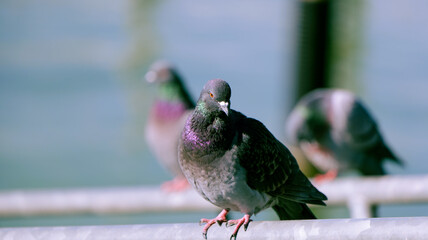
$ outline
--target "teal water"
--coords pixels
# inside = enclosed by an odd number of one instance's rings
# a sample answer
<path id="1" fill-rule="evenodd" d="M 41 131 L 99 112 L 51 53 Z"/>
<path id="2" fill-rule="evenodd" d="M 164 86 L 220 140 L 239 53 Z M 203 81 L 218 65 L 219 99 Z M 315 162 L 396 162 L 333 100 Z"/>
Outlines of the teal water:
<path id="1" fill-rule="evenodd" d="M 176 64 L 186 80 L 192 94 L 195 98 L 207 80 L 220 77 L 228 81 L 232 88 L 232 107 L 260 120 L 279 138 L 283 140 L 283 125 L 292 87 L 296 32 L 297 4 L 292 1 L 210 1 L 196 2 L 187 0 L 173 1 L 76 1 L 66 2 L 48 1 L 42 4 L 34 0 L 14 1 L 0 1 L 0 189 L 29 189 L 147 185 L 153 185 L 169 179 L 169 174 L 158 166 L 143 139 L 143 127 L 154 89 L 143 82 L 142 77 L 150 62 L 162 57 Z M 386 9 L 381 1 L 366 2 L 360 89 L 359 93 L 376 116 L 387 140 L 406 163 L 404 170 L 394 166 L 387 166 L 392 174 L 423 174 L 428 172 L 428 165 L 425 160 L 428 140 L 428 67 L 428 31 L 426 27 L 428 4 L 423 0 L 401 1 L 389 1 Z M 193 222 L 202 217 L 200 213 L 178 214 L 102 216 L 83 216 L 0 219 L 0 226 L 152 223 L 157 222 Z M 381 206 L 381 216 L 413 216 L 426 214 L 428 207 L 424 204 L 409 206 Z M 272 211 L 258 215 L 255 220 L 274 219 Z M 335 211 L 334 217 L 347 217 L 343 210 Z M 205 217 L 215 213 L 203 213 Z"/>

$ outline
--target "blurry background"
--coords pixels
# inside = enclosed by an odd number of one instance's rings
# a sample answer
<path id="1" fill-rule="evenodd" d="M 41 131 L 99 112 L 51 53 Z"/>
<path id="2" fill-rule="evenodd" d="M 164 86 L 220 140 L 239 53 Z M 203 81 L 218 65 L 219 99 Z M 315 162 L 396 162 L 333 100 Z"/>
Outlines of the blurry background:
<path id="1" fill-rule="evenodd" d="M 144 142 L 143 133 L 146 116 L 154 96 L 154 88 L 143 81 L 144 74 L 155 59 L 167 59 L 177 67 L 195 99 L 206 81 L 213 78 L 224 78 L 232 87 L 232 107 L 263 122 L 278 138 L 284 141 L 284 121 L 295 96 L 294 85 L 299 27 L 299 1 L 228 1 L 152 0 L 104 1 L 64 1 L 4 0 L 0 2 L 0 190 L 145 185 L 156 185 L 172 177 L 157 164 Z M 387 168 L 391 174 L 423 174 L 428 172 L 428 164 L 426 160 L 428 137 L 428 27 L 428 2 L 424 0 L 403 0 L 373 1 L 356 1 L 357 20 L 343 28 L 356 36 L 355 41 L 338 52 L 338 58 L 350 49 L 355 53 L 350 71 L 346 65 L 338 70 L 353 73 L 351 78 L 335 80 L 339 86 L 353 90 L 364 100 L 378 121 L 386 140 L 407 165 L 402 169 L 388 164 Z M 180 214 L 42 217 L 0 219 L 0 226 L 18 226 L 195 222 L 214 213 L 180 213 Z M 379 216 L 419 216 L 428 213 L 428 205 L 381 206 Z M 273 212 L 267 211 L 256 216 L 254 220 L 277 219 Z M 346 210 L 336 210 L 327 217 L 348 217 Z"/>

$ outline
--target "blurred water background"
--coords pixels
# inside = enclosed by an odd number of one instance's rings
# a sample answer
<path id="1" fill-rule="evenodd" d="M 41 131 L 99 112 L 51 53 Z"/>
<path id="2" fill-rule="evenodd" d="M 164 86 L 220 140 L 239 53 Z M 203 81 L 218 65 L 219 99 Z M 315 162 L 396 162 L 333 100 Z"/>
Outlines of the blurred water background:
<path id="1" fill-rule="evenodd" d="M 162 58 L 175 64 L 186 80 L 192 94 L 196 99 L 205 81 L 214 78 L 224 78 L 232 87 L 232 107 L 263 122 L 279 139 L 284 140 L 284 121 L 290 107 L 295 69 L 298 9 L 296 1 L 265 1 L 257 0 L 243 1 L 137 0 L 115 1 L 96 0 L 90 1 L 68 1 L 2 0 L 0 4 L 0 190 L 145 185 L 156 185 L 172 177 L 156 163 L 143 138 L 145 119 L 154 95 L 154 88 L 143 81 L 143 75 L 152 61 Z M 425 158 L 428 152 L 428 27 L 428 2 L 424 0 L 401 0 L 379 1 L 362 1 L 363 13 L 361 49 L 358 82 L 347 86 L 363 98 L 379 122 L 386 140 L 406 163 L 405 169 L 387 165 L 392 174 L 423 174 L 428 172 L 428 162 Z M 100 216 L 37 217 L 0 219 L 0 226 L 18 226 L 195 222 L 214 213 L 182 213 L 176 214 Z M 379 216 L 419 216 L 428 214 L 427 204 L 406 206 L 381 206 Z M 254 220 L 277 219 L 271 211 L 255 216 Z M 346 211 L 340 210 L 328 217 L 347 217 Z"/>

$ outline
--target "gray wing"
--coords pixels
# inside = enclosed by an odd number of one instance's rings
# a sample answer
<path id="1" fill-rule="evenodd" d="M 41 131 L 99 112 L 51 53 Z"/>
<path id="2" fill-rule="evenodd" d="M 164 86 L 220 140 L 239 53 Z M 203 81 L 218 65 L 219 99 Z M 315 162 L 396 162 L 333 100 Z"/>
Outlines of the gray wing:
<path id="1" fill-rule="evenodd" d="M 362 150 L 371 148 L 383 143 L 383 141 L 377 126 L 376 122 L 373 118 L 368 111 L 358 99 L 355 99 L 354 103 L 352 104 L 347 117 L 347 121 L 344 129 L 343 136 L 343 140 L 353 148 Z"/>
<path id="2" fill-rule="evenodd" d="M 267 128 L 260 122 L 254 119 L 248 118 L 243 118 L 237 123 L 238 131 L 242 137 L 242 143 L 238 149 L 237 156 L 241 165 L 247 172 L 247 182 L 250 187 L 258 191 L 267 193 L 272 196 L 282 197 L 293 201 L 325 205 L 323 201 L 328 199 L 313 186 L 300 170 L 295 159 L 289 150 L 271 134 Z"/>
<path id="3" fill-rule="evenodd" d="M 375 120 L 359 99 L 355 98 L 350 105 L 346 117 L 346 123 L 340 133 L 341 137 L 339 143 L 346 147 L 343 154 L 348 155 L 347 159 L 352 159 L 354 165 L 365 175 L 383 175 L 385 172 L 381 164 L 384 159 L 389 159 L 397 163 L 401 164 L 401 161 L 392 152 L 385 143 L 379 130 Z"/>

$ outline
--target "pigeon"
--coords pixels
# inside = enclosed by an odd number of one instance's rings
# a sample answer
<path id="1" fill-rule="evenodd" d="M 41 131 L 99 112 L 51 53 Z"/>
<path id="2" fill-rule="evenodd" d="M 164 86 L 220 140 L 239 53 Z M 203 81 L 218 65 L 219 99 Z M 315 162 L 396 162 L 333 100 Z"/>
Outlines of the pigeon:
<path id="1" fill-rule="evenodd" d="M 145 128 L 145 138 L 148 145 L 161 165 L 171 172 L 176 177 L 171 181 L 165 182 L 161 188 L 167 191 L 179 191 L 184 190 L 190 187 L 179 166 L 177 152 L 179 138 L 187 118 L 195 106 L 195 104 L 187 90 L 181 78 L 175 69 L 168 63 L 164 61 L 156 61 L 150 68 L 145 77 L 147 81 L 158 85 L 158 93 L 150 111 L 148 119 Z"/>
<path id="2" fill-rule="evenodd" d="M 286 122 L 286 130 L 288 139 L 301 148 L 304 154 L 316 167 L 327 173 L 323 176 L 316 177 L 316 181 L 332 180 L 340 173 L 351 170 L 356 170 L 365 176 L 373 176 L 386 174 L 385 170 L 382 164 L 387 159 L 398 164 L 403 165 L 402 161 L 396 156 L 386 144 L 382 137 L 377 124 L 372 116 L 359 98 L 352 93 L 346 90 L 336 89 L 319 89 L 309 93 L 302 98 L 290 114 Z"/>
<path id="3" fill-rule="evenodd" d="M 289 150 L 271 134 L 269 130 L 258 120 L 247 117 L 243 114 L 230 108 L 231 88 L 226 81 L 219 79 L 214 79 L 207 82 L 202 90 L 194 111 L 188 118 L 182 133 L 179 145 L 179 162 L 184 174 L 190 183 L 204 199 L 223 209 L 215 219 L 201 219 L 200 223 L 206 223 L 202 231 L 203 237 L 207 239 L 207 231 L 215 223 L 220 224 L 226 222 L 226 226 L 236 225 L 230 239 L 235 239 L 241 226 L 247 231 L 251 216 L 271 206 L 281 220 L 300 219 L 312 219 L 316 218 L 306 204 L 312 204 L 325 205 L 326 196 L 315 188 L 307 178 L 300 170 L 295 159 Z M 226 221 L 226 216 L 229 211 L 239 211 L 244 214 L 244 218 Z"/>

